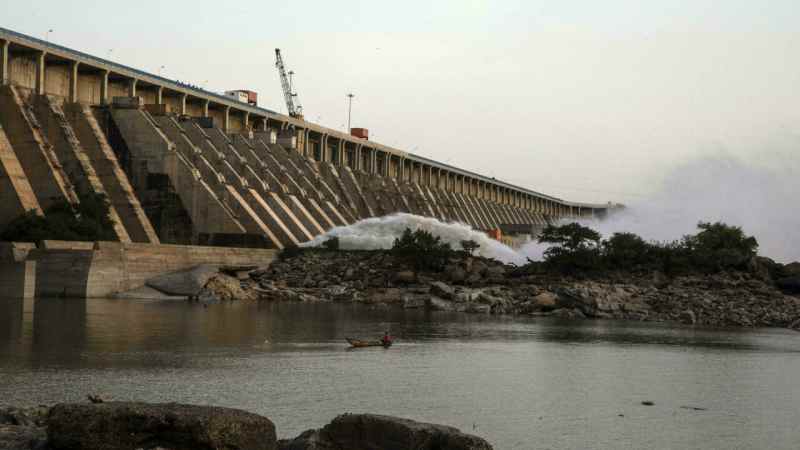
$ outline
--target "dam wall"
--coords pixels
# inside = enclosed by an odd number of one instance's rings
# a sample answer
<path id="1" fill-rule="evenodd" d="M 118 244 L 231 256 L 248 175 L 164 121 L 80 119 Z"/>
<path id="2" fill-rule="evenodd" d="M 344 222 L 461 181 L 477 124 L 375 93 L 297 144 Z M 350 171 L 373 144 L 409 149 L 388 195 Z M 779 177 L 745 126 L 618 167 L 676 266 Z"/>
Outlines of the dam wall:
<path id="1" fill-rule="evenodd" d="M 280 249 L 305 242 L 335 226 L 345 225 L 366 218 L 401 212 L 466 223 L 479 230 L 500 229 L 511 233 L 530 232 L 563 217 L 603 217 L 614 205 L 570 202 L 511 184 L 249 104 L 90 55 L 0 28 L 0 199 L 0 226 L 26 210 L 45 215 L 48 206 L 61 200 L 76 203 L 87 193 L 104 194 L 110 202 L 109 215 L 119 247 L 156 244 L 215 245 Z M 69 249 L 77 267 L 99 259 L 111 244 L 105 242 L 96 249 Z M 57 260 L 55 253 L 43 259 L 31 259 L 45 265 Z M 53 295 L 52 288 L 40 283 L 36 291 Z M 94 295 L 92 289 L 76 286 L 71 289 Z"/>
<path id="2" fill-rule="evenodd" d="M 43 241 L 38 244 L 0 242 L 0 286 L 4 297 L 13 298 L 53 297 L 70 298 L 105 298 L 143 286 L 146 280 L 160 274 L 189 268 L 201 264 L 266 266 L 276 257 L 277 251 L 273 249 L 233 248 L 206 246 L 192 246 L 112 242 L 85 242 Z"/>

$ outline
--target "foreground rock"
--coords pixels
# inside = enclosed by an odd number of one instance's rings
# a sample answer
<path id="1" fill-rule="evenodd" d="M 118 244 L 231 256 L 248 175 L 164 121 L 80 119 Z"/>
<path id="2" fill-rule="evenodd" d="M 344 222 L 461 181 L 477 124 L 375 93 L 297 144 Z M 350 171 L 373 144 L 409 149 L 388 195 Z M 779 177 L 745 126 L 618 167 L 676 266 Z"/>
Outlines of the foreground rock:
<path id="1" fill-rule="evenodd" d="M 279 441 L 279 450 L 492 450 L 491 445 L 482 438 L 464 433 L 453 427 L 419 422 L 389 416 L 366 414 L 344 414 L 336 418 L 322 429 L 306 431 L 295 439 Z"/>
<path id="2" fill-rule="evenodd" d="M 23 409 L 21 408 L 5 407 L 0 409 L 0 449 L 11 450 L 42 450 L 47 449 L 47 437 L 44 427 L 49 408 L 41 407 Z"/>
<path id="3" fill-rule="evenodd" d="M 210 279 L 219 273 L 219 267 L 212 265 L 200 265 L 190 269 L 169 273 L 151 278 L 146 281 L 146 285 L 163 293 L 168 295 L 179 296 L 196 296 L 206 285 Z"/>
<path id="4" fill-rule="evenodd" d="M 265 417 L 239 410 L 227 408 L 178 404 L 153 404 L 134 402 L 112 402 L 95 404 L 60 404 L 53 407 L 47 421 L 47 433 L 50 449 L 128 450 L 162 448 L 173 450 L 214 449 L 271 450 L 276 449 L 276 437 L 274 424 Z"/>
<path id="5" fill-rule="evenodd" d="M 455 428 L 388 416 L 365 414 L 343 414 L 320 430 L 310 430 L 293 439 L 277 441 L 274 424 L 265 417 L 236 409 L 171 403 L 165 404 L 153 404 L 136 402 L 103 402 L 91 396 L 98 403 L 84 404 L 60 404 L 53 407 L 21 408 L 0 407 L 0 449 L 9 450 L 225 450 L 492 450 L 491 446 L 481 438 L 461 432 Z"/>

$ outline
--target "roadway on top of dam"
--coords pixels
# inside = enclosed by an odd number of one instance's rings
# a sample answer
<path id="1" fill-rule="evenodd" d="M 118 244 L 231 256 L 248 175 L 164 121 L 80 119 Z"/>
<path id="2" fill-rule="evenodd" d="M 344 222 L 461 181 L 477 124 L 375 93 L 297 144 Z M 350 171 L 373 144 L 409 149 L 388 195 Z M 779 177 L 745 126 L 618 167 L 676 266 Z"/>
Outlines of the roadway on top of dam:
<path id="1" fill-rule="evenodd" d="M 525 194 L 556 202 L 568 206 L 583 208 L 608 208 L 610 204 L 601 204 L 573 202 L 522 187 L 447 164 L 425 157 L 378 143 L 361 139 L 346 133 L 282 114 L 272 110 L 240 102 L 226 96 L 197 87 L 179 83 L 173 80 L 124 65 L 4 28 L 0 26 L 0 39 L 25 47 L 40 51 L 50 55 L 78 62 L 84 65 L 111 72 L 175 92 L 252 114 L 253 116 L 293 125 L 298 128 L 309 130 L 385 152 L 439 169 Z"/>

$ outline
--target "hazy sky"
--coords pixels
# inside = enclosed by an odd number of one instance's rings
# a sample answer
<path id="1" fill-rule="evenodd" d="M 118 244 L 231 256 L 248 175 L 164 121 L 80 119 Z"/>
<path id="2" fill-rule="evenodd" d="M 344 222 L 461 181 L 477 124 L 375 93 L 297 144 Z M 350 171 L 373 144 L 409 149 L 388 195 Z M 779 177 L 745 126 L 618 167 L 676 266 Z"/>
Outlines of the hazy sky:
<path id="1" fill-rule="evenodd" d="M 281 47 L 288 67 L 296 72 L 296 85 L 307 119 L 342 130 L 347 120 L 346 93 L 355 93 L 352 125 L 369 128 L 374 140 L 570 200 L 631 202 L 649 195 L 670 172 L 694 159 L 716 155 L 743 159 L 747 164 L 782 166 L 797 164 L 800 133 L 800 2 L 795 0 L 467 1 L 204 1 L 27 1 L 0 1 L 0 26 L 43 38 L 49 28 L 51 41 L 156 73 L 163 64 L 162 75 L 218 90 L 244 88 L 258 91 L 261 106 L 285 112 L 274 62 L 274 47 Z"/>

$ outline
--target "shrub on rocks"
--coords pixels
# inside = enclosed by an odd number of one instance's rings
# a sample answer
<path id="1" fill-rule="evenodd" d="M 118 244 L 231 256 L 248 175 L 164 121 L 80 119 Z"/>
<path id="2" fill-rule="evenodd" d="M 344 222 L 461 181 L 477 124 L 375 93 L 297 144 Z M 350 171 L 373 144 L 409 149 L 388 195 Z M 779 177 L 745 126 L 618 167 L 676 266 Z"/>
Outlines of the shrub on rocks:
<path id="1" fill-rule="evenodd" d="M 405 260 L 412 265 L 418 271 L 427 269 L 428 270 L 441 271 L 452 251 L 451 247 L 448 243 L 442 242 L 441 237 L 435 236 L 429 232 L 419 229 L 412 232 L 410 228 L 406 228 L 400 238 L 395 239 L 391 252 L 397 257 Z"/>
<path id="2" fill-rule="evenodd" d="M 87 193 L 79 197 L 79 202 L 75 204 L 64 201 L 56 202 L 44 211 L 44 216 L 37 214 L 33 209 L 13 219 L 0 233 L 0 241 L 35 242 L 46 240 L 86 241 L 116 240 L 112 222 L 109 215 L 110 205 L 104 194 Z"/>
<path id="3" fill-rule="evenodd" d="M 328 239 L 322 243 L 322 245 L 325 249 L 330 250 L 335 250 L 333 251 L 339 250 L 340 246 L 340 241 L 338 237 L 335 236 Z"/>

